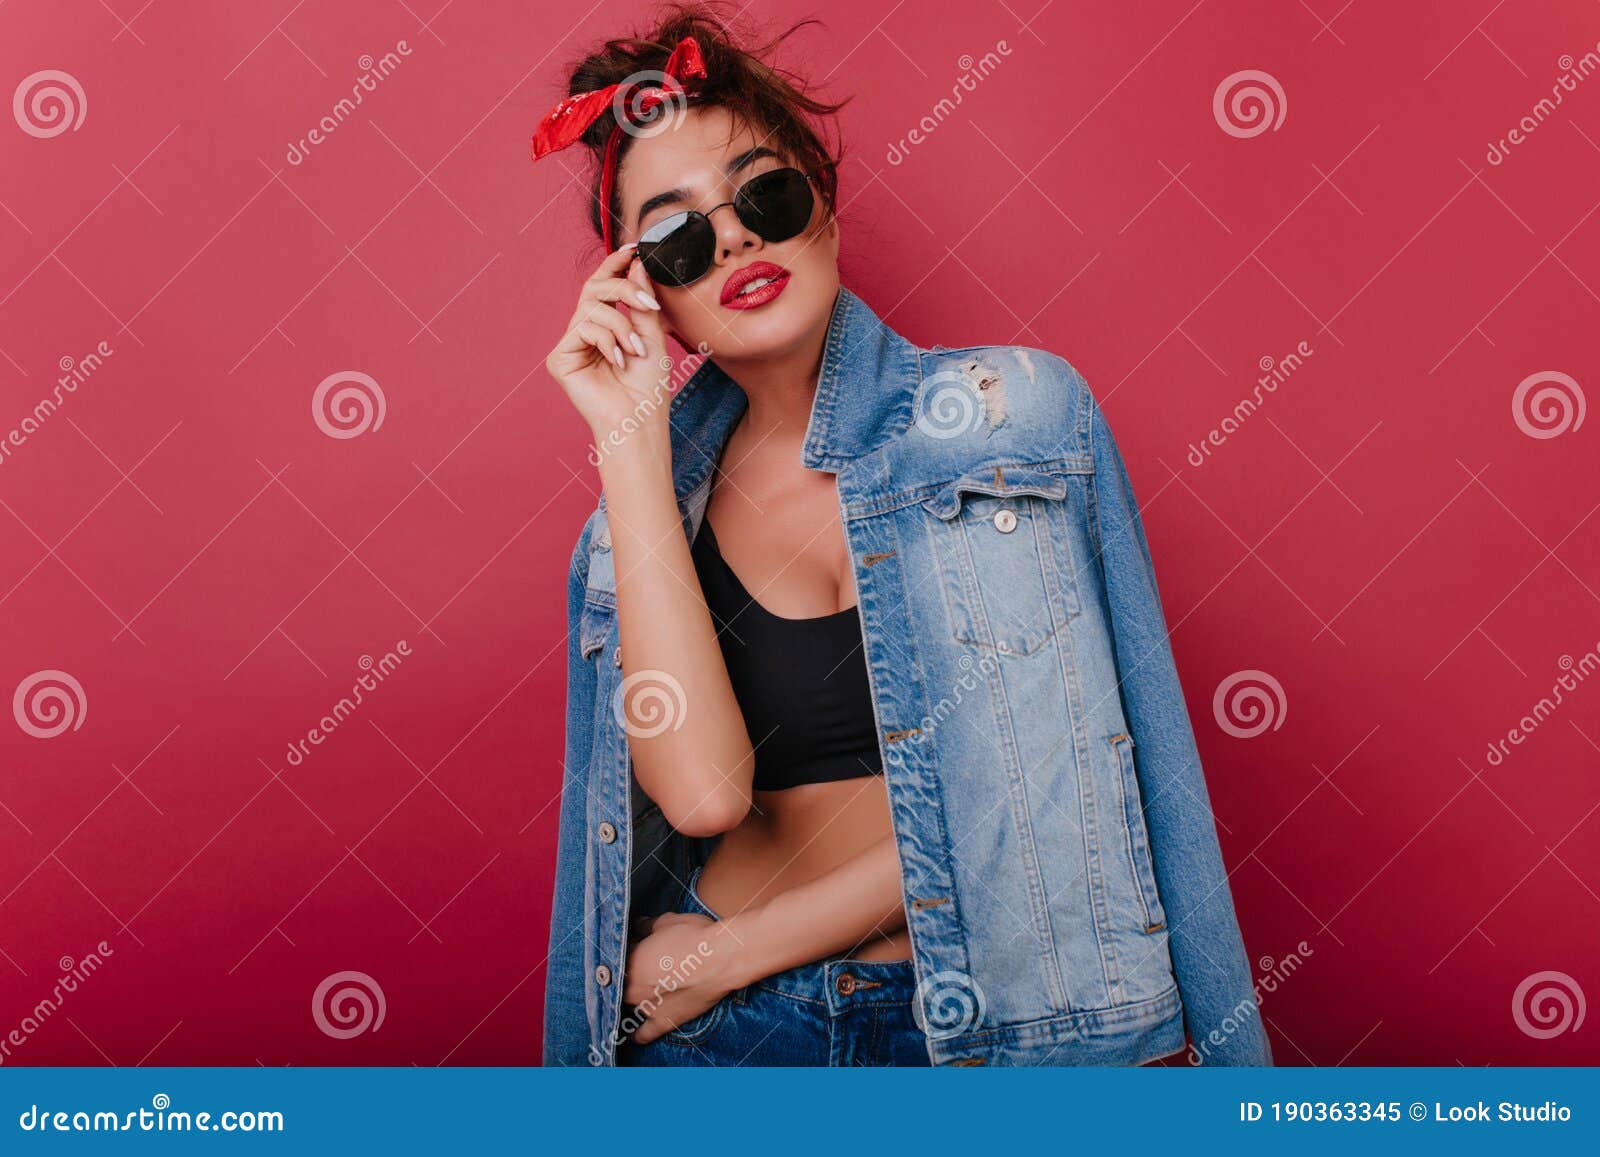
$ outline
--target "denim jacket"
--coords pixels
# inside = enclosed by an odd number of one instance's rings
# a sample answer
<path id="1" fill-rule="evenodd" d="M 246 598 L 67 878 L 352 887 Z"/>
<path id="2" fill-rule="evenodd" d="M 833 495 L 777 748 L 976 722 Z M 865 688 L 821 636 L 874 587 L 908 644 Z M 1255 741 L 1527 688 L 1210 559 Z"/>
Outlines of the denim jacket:
<path id="1" fill-rule="evenodd" d="M 855 294 L 842 287 L 833 306 L 802 456 L 804 467 L 834 473 L 857 596 L 929 1058 L 936 1064 L 1138 1064 L 1184 1049 L 1186 1028 L 1202 1064 L 1271 1064 L 1138 507 L 1104 415 L 1079 374 L 1059 356 L 1019 346 L 920 349 L 893 331 Z M 578 539 L 570 570 L 566 754 L 545 1005 L 544 1063 L 614 1065 L 630 921 L 669 909 L 712 842 L 678 834 L 634 780 L 617 701 L 622 693 L 613 562 L 603 497 Z M 708 359 L 671 401 L 675 492 L 691 539 L 703 517 L 722 447 L 747 404 L 742 390 Z"/>

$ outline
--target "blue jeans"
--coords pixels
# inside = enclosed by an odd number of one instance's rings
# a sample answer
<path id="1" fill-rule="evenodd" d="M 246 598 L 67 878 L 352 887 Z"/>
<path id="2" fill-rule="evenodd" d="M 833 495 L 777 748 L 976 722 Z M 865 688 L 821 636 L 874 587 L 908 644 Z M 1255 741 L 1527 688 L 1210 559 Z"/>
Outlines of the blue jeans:
<path id="1" fill-rule="evenodd" d="M 930 1066 L 927 1039 L 912 1013 L 917 984 L 912 961 L 866 961 L 838 958 L 792 968 L 730 993 L 710 1009 L 645 1045 L 625 1040 L 618 1050 L 618 1064 L 644 1067 L 805 1066 Z M 699 898 L 695 887 L 701 870 L 693 871 L 677 911 L 718 918 Z"/>

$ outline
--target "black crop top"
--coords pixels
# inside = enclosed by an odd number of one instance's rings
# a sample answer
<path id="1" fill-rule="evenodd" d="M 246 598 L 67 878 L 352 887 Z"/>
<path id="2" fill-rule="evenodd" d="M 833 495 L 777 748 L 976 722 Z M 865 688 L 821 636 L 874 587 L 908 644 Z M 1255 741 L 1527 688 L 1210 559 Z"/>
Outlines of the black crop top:
<path id="1" fill-rule="evenodd" d="M 707 517 L 703 519 L 691 553 L 715 625 L 732 686 L 754 748 L 754 789 L 777 790 L 882 773 L 858 611 L 854 607 L 825 616 L 795 619 L 774 615 L 752 597 L 721 555 Z"/>

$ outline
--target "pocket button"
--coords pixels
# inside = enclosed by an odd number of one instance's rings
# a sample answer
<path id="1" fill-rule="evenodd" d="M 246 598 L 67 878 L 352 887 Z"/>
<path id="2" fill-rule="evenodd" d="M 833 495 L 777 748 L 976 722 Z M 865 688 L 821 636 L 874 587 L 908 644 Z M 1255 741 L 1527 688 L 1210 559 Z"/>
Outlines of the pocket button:
<path id="1" fill-rule="evenodd" d="M 1015 512 L 1009 509 L 1001 509 L 994 514 L 993 523 L 996 529 L 1002 533 L 1011 533 L 1017 526 L 1017 517 Z"/>

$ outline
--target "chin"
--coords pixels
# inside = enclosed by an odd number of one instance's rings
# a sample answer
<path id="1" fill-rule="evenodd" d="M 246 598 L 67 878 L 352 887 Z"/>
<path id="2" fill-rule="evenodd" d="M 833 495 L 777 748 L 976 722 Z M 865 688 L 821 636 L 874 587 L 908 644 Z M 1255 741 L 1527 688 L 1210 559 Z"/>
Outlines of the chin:
<path id="1" fill-rule="evenodd" d="M 707 327 L 707 332 L 692 336 L 693 341 L 703 340 L 713 356 L 729 360 L 756 360 L 785 356 L 803 347 L 827 327 L 837 289 L 835 284 L 825 295 L 817 292 L 794 294 L 800 286 L 794 285 L 776 300 L 756 310 L 732 311 L 718 304 L 715 312 L 725 326 Z"/>

